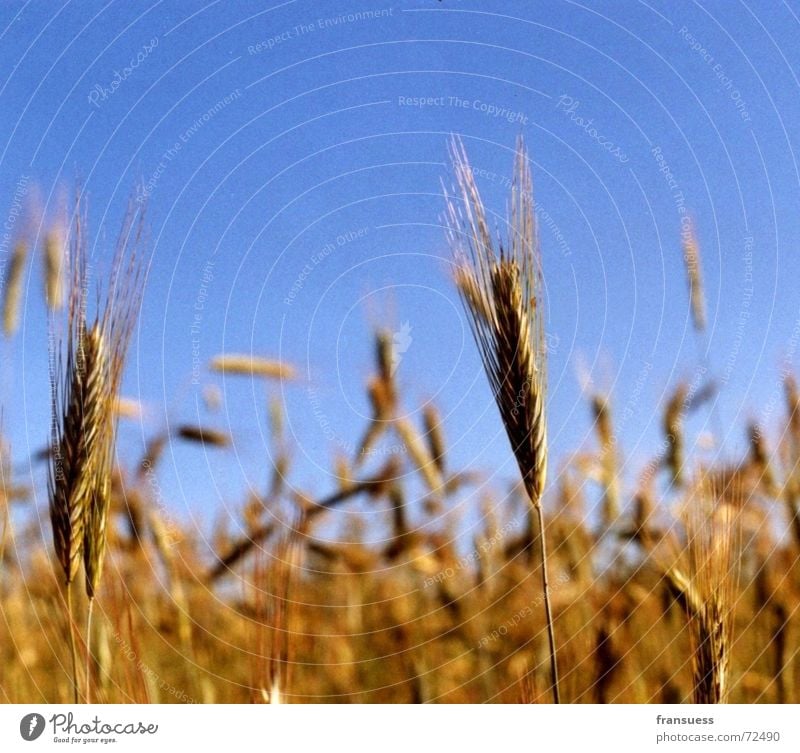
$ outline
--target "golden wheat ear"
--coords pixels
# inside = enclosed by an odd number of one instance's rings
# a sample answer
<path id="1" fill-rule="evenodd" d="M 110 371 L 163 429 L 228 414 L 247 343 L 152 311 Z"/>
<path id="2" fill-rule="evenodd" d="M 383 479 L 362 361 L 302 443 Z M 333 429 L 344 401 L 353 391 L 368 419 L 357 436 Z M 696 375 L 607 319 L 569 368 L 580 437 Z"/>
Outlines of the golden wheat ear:
<path id="1" fill-rule="evenodd" d="M 488 218 L 462 144 L 454 139 L 451 150 L 457 185 L 458 200 L 448 198 L 446 219 L 448 238 L 456 260 L 456 280 L 489 381 L 531 501 L 537 507 L 541 502 L 547 471 L 547 442 L 545 400 L 547 378 L 542 305 L 543 301 L 540 252 L 535 227 L 531 177 L 523 142 L 518 143 L 511 199 L 508 245 L 497 250 L 490 234 Z"/>
<path id="2" fill-rule="evenodd" d="M 92 285 L 87 276 L 88 256 L 84 208 L 76 204 L 65 263 L 67 270 L 67 306 L 65 331 L 51 338 L 52 447 L 49 480 L 50 511 L 56 555 L 68 585 L 75 579 L 83 556 L 87 569 L 87 592 L 94 593 L 105 549 L 105 533 L 117 419 L 116 405 L 129 341 L 138 310 L 143 280 L 134 250 L 141 240 L 141 216 L 129 209 L 118 241 L 107 289 L 98 292 L 97 310 L 89 320 L 88 289 Z"/>
<path id="3" fill-rule="evenodd" d="M 542 500 L 546 481 L 548 456 L 546 414 L 547 367 L 544 333 L 541 259 L 536 229 L 530 168 L 523 140 L 518 139 L 511 194 L 507 245 L 495 244 L 490 233 L 487 215 L 462 143 L 455 137 L 450 146 L 457 187 L 457 198 L 448 197 L 445 221 L 448 239 L 456 261 L 456 280 L 494 397 L 515 456 L 537 524 L 542 577 L 542 586 L 550 649 L 551 683 L 555 703 L 560 700 L 553 620 L 550 603 L 544 518 Z"/>
<path id="4" fill-rule="evenodd" d="M 56 556 L 63 571 L 66 584 L 70 584 L 77 575 L 83 550 L 84 527 L 94 482 L 98 443 L 105 429 L 104 400 L 106 355 L 98 327 L 87 330 L 84 321 L 70 323 L 74 326 L 68 337 L 61 380 L 55 389 L 59 392 L 53 399 L 54 419 L 53 453 L 51 457 L 50 488 L 50 510 Z"/>

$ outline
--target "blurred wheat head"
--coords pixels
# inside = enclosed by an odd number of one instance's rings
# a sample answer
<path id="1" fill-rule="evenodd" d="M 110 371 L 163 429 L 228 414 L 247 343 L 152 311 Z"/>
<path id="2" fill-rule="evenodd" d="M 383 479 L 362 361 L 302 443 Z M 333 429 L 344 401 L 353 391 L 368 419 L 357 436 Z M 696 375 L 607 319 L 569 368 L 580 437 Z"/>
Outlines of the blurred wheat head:
<path id="1" fill-rule="evenodd" d="M 707 321 L 706 306 L 702 275 L 700 248 L 693 222 L 688 222 L 682 231 L 683 255 L 689 291 L 692 319 L 696 331 L 701 332 L 705 330 Z"/>
<path id="2" fill-rule="evenodd" d="M 729 671 L 731 660 L 736 602 L 739 595 L 740 529 L 740 515 L 744 502 L 740 476 L 701 470 L 690 487 L 684 519 L 685 540 L 678 551 L 674 551 L 674 541 L 669 542 L 673 551 L 664 558 L 657 550 L 653 552 L 654 561 L 662 563 L 664 577 L 669 589 L 686 611 L 692 647 L 693 687 L 692 700 L 696 703 L 726 703 L 730 690 Z"/>

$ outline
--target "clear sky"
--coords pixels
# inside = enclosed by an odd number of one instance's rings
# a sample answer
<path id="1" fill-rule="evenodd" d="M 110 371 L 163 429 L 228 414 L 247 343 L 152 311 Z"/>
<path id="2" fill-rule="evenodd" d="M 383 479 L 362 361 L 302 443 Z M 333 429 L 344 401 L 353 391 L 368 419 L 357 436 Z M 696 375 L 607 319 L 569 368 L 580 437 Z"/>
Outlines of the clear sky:
<path id="1" fill-rule="evenodd" d="M 517 473 L 450 278 L 449 255 L 440 223 L 449 134 L 461 133 L 488 207 L 503 216 L 516 136 L 523 134 L 531 152 L 546 279 L 550 349 L 550 430 L 555 460 L 592 445 L 591 416 L 580 382 L 587 376 L 612 395 L 625 461 L 636 468 L 657 450 L 664 401 L 679 378 L 692 379 L 705 346 L 710 371 L 723 385 L 718 411 L 730 454 L 743 450 L 743 421 L 750 416 L 773 424 L 781 411 L 780 370 L 795 363 L 799 320 L 800 148 L 800 5 L 795 2 L 530 2 L 445 0 L 218 2 L 3 2 L 0 8 L 0 179 L 6 223 L 17 187 L 38 184 L 43 206 L 53 212 L 61 189 L 80 178 L 88 191 L 98 268 L 106 263 L 127 197 L 136 185 L 147 195 L 152 263 L 140 324 L 132 346 L 125 392 L 146 403 L 145 419 L 124 425 L 120 443 L 132 451 L 160 427 L 190 420 L 233 431 L 237 442 L 231 451 L 176 446 L 162 469 L 162 488 L 176 511 L 207 519 L 241 503 L 247 482 L 262 489 L 269 475 L 265 394 L 284 395 L 297 461 L 294 480 L 316 494 L 331 489 L 331 457 L 354 449 L 369 411 L 364 387 L 372 368 L 372 330 L 381 324 L 410 335 L 397 375 L 411 408 L 433 398 L 443 412 L 454 465 L 483 467 L 501 490 Z M 28 277 L 21 331 L 1 344 L 0 394 L 17 464 L 47 441 L 47 327 L 37 266 Z M 222 351 L 250 352 L 295 363 L 303 380 L 283 387 L 210 377 L 201 366 Z M 698 344 L 692 329 L 680 241 L 682 206 L 694 218 L 700 242 L 709 312 L 708 338 Z M 222 384 L 226 409 L 216 415 L 203 412 L 202 386 Z M 10 246 L 0 249 L 4 269 Z"/>

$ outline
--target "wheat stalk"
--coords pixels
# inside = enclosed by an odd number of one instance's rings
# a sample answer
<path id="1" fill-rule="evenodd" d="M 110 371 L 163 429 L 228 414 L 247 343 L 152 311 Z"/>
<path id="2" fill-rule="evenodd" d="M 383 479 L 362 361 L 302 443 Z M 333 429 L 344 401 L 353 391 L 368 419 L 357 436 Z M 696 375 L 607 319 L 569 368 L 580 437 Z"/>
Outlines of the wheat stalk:
<path id="1" fill-rule="evenodd" d="M 543 327 L 540 254 L 534 216 L 531 175 L 522 138 L 518 140 L 511 198 L 508 247 L 500 245 L 497 253 L 489 229 L 488 220 L 462 143 L 455 138 L 450 146 L 460 202 L 448 197 L 446 221 L 448 239 L 457 263 L 456 281 L 470 319 L 472 330 L 531 504 L 537 516 L 542 574 L 542 584 L 550 649 L 552 690 L 557 704 L 560 699 L 555 641 L 547 572 L 547 557 L 542 499 L 547 473 L 547 439 L 545 401 L 546 387 L 546 356 Z"/>

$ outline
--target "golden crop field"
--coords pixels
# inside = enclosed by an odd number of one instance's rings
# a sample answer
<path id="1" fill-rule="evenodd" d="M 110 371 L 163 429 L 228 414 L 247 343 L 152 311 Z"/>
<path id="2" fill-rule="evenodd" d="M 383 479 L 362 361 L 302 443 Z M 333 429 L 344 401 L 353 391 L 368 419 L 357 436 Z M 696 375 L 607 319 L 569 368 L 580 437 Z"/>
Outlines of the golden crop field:
<path id="1" fill-rule="evenodd" d="M 500 703 L 798 703 L 797 629 L 800 598 L 800 394 L 794 373 L 782 374 L 784 393 L 769 425 L 746 424 L 732 430 L 749 439 L 749 451 L 737 457 L 703 454 L 685 435 L 685 420 L 701 411 L 713 416 L 717 388 L 712 377 L 674 383 L 669 399 L 648 409 L 662 422 L 662 450 L 639 468 L 629 469 L 617 412 L 619 397 L 589 386 L 583 408 L 593 420 L 594 440 L 566 457 L 552 457 L 548 441 L 548 381 L 541 264 L 529 163 L 523 142 L 518 141 L 507 231 L 497 238 L 485 211 L 464 146 L 456 139 L 450 145 L 456 188 L 443 206 L 455 270 L 451 284 L 460 294 L 519 476 L 512 490 L 485 483 L 487 468 L 454 466 L 447 425 L 434 399 L 418 405 L 395 377 L 396 340 L 388 329 L 377 327 L 366 393 L 371 410 L 354 451 L 331 458 L 338 488 L 323 497 L 294 478 L 296 448 L 286 432 L 279 386 L 302 378 L 293 365 L 258 354 L 221 353 L 203 365 L 204 373 L 224 378 L 227 392 L 262 388 L 270 430 L 266 488 L 234 504 L 235 513 L 203 531 L 173 515 L 158 478 L 161 465 L 176 442 L 214 455 L 215 463 L 235 462 L 225 451 L 236 438 L 213 413 L 224 409 L 224 395 L 209 390 L 207 424 L 184 424 L 145 437 L 140 455 L 118 452 L 119 422 L 138 421 L 139 405 L 119 392 L 145 286 L 147 216 L 132 202 L 105 279 L 87 262 L 86 217 L 78 200 L 65 226 L 51 226 L 40 249 L 22 234 L 5 270 L 4 328 L 12 338 L 20 318 L 23 272 L 37 255 L 43 260 L 45 296 L 54 322 L 51 339 L 52 431 L 44 450 L 20 468 L 4 441 L 0 480 L 0 697 L 4 702 L 209 703 L 249 702 Z M 706 326 L 701 253 L 693 229 L 682 237 L 689 303 L 698 338 Z M 32 486 L 33 468 L 46 470 L 47 483 Z M 600 509 L 590 509 L 586 498 L 600 495 Z"/>

